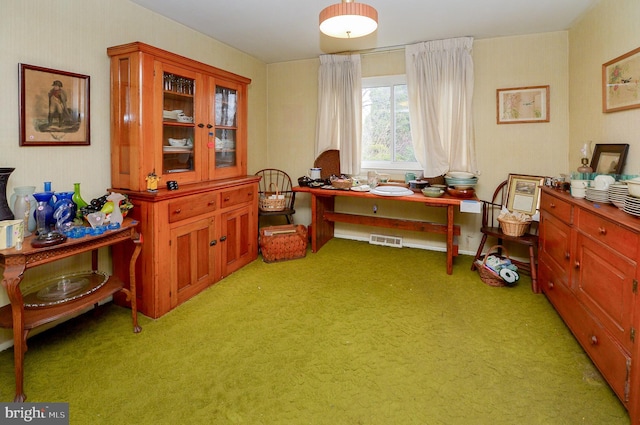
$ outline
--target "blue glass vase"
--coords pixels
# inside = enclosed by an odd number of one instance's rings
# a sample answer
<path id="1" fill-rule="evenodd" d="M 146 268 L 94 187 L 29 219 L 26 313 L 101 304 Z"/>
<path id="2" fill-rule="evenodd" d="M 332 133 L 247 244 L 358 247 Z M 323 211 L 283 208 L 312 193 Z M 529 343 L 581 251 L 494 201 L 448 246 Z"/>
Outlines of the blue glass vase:
<path id="1" fill-rule="evenodd" d="M 34 214 L 36 221 L 36 233 L 39 235 L 43 235 L 49 233 L 52 229 L 55 223 L 53 217 L 54 208 L 49 203 L 53 195 L 53 192 L 40 192 L 32 194 L 36 200 L 37 204 Z"/>
<path id="2" fill-rule="evenodd" d="M 53 207 L 54 221 L 59 221 L 58 225 L 66 223 L 72 222 L 76 215 L 77 207 L 72 199 L 74 192 L 70 191 L 68 192 L 56 192 L 56 201 Z M 62 208 L 69 211 L 68 217 L 61 220 L 58 220 L 62 214 L 59 210 Z M 63 215 L 67 217 L 67 214 Z"/>

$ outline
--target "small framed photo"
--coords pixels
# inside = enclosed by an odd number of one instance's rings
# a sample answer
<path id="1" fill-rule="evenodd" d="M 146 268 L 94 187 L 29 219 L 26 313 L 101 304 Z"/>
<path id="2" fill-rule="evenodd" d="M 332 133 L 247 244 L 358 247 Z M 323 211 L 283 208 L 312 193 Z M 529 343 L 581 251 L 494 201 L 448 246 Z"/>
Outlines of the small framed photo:
<path id="1" fill-rule="evenodd" d="M 591 167 L 595 173 L 602 174 L 621 174 L 625 163 L 629 147 L 629 144 L 596 144 L 595 147 L 591 162 Z"/>
<path id="2" fill-rule="evenodd" d="M 603 112 L 611 112 L 631 109 L 640 107 L 640 48 L 637 48 L 602 65 L 602 80 Z"/>
<path id="3" fill-rule="evenodd" d="M 512 212 L 516 211 L 533 216 L 539 208 L 540 204 L 540 189 L 544 184 L 545 177 L 539 176 L 510 174 L 508 179 L 507 190 L 507 203 L 506 208 Z"/>
<path id="4" fill-rule="evenodd" d="M 90 76 L 83 75 L 23 64 L 19 64 L 20 106 L 20 146 L 43 146 L 90 145 Z"/>
<path id="5" fill-rule="evenodd" d="M 550 85 L 538 86 L 501 89 L 497 89 L 497 124 L 533 123 L 550 122 Z"/>

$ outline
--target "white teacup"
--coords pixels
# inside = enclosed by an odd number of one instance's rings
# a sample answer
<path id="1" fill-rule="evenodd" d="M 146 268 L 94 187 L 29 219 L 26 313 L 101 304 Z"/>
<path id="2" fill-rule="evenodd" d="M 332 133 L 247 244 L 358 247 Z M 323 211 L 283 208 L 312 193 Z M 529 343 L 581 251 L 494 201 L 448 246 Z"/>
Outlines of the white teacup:
<path id="1" fill-rule="evenodd" d="M 609 186 L 614 183 L 615 183 L 615 179 L 613 176 L 605 175 L 599 175 L 594 178 L 594 185 L 596 190 L 608 190 Z"/>
<path id="2" fill-rule="evenodd" d="M 572 186 L 571 189 L 571 196 L 575 198 L 585 198 L 586 196 L 586 188 L 579 188 Z"/>
<path id="3" fill-rule="evenodd" d="M 320 180 L 321 178 L 321 168 L 310 168 L 309 173 L 309 177 L 313 180 Z"/>
<path id="4" fill-rule="evenodd" d="M 585 189 L 585 188 L 589 187 L 589 181 L 587 180 L 571 180 L 571 188 Z"/>

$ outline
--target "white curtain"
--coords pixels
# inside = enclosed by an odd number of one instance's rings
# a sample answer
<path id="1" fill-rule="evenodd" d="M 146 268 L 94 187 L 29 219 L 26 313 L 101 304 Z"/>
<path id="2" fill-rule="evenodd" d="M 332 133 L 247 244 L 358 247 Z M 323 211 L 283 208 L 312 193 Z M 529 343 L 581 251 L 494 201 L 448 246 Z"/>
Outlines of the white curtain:
<path id="1" fill-rule="evenodd" d="M 326 150 L 337 148 L 340 152 L 340 164 L 342 173 L 356 175 L 360 173 L 361 147 L 362 94 L 361 83 L 361 66 L 360 55 L 321 55 L 320 60 L 318 94 L 318 110 L 316 128 L 316 157 Z"/>
<path id="2" fill-rule="evenodd" d="M 474 86 L 472 51 L 473 38 L 465 37 L 453 39 L 424 42 L 405 46 L 407 86 L 409 101 L 411 132 L 416 158 L 423 168 L 425 177 L 432 177 L 444 174 L 450 170 L 469 171 L 477 174 L 477 167 L 472 112 L 472 98 Z"/>

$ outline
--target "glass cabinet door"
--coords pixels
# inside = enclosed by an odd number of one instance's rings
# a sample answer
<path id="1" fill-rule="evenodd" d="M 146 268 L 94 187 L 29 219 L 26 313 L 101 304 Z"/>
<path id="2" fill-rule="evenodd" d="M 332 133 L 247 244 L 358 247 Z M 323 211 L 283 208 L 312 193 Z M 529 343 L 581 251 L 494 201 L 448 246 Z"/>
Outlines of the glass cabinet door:
<path id="1" fill-rule="evenodd" d="M 238 158 L 237 147 L 237 135 L 238 131 L 237 122 L 237 102 L 238 90 L 217 85 L 216 84 L 215 91 L 215 170 L 230 167 L 236 167 Z"/>
<path id="2" fill-rule="evenodd" d="M 194 152 L 195 136 L 195 126 L 194 122 L 196 82 L 194 78 L 185 77 L 173 72 L 163 71 L 163 95 L 162 128 L 162 174 L 177 174 L 194 171 L 196 167 Z M 171 180 L 177 176 L 170 176 Z"/>

